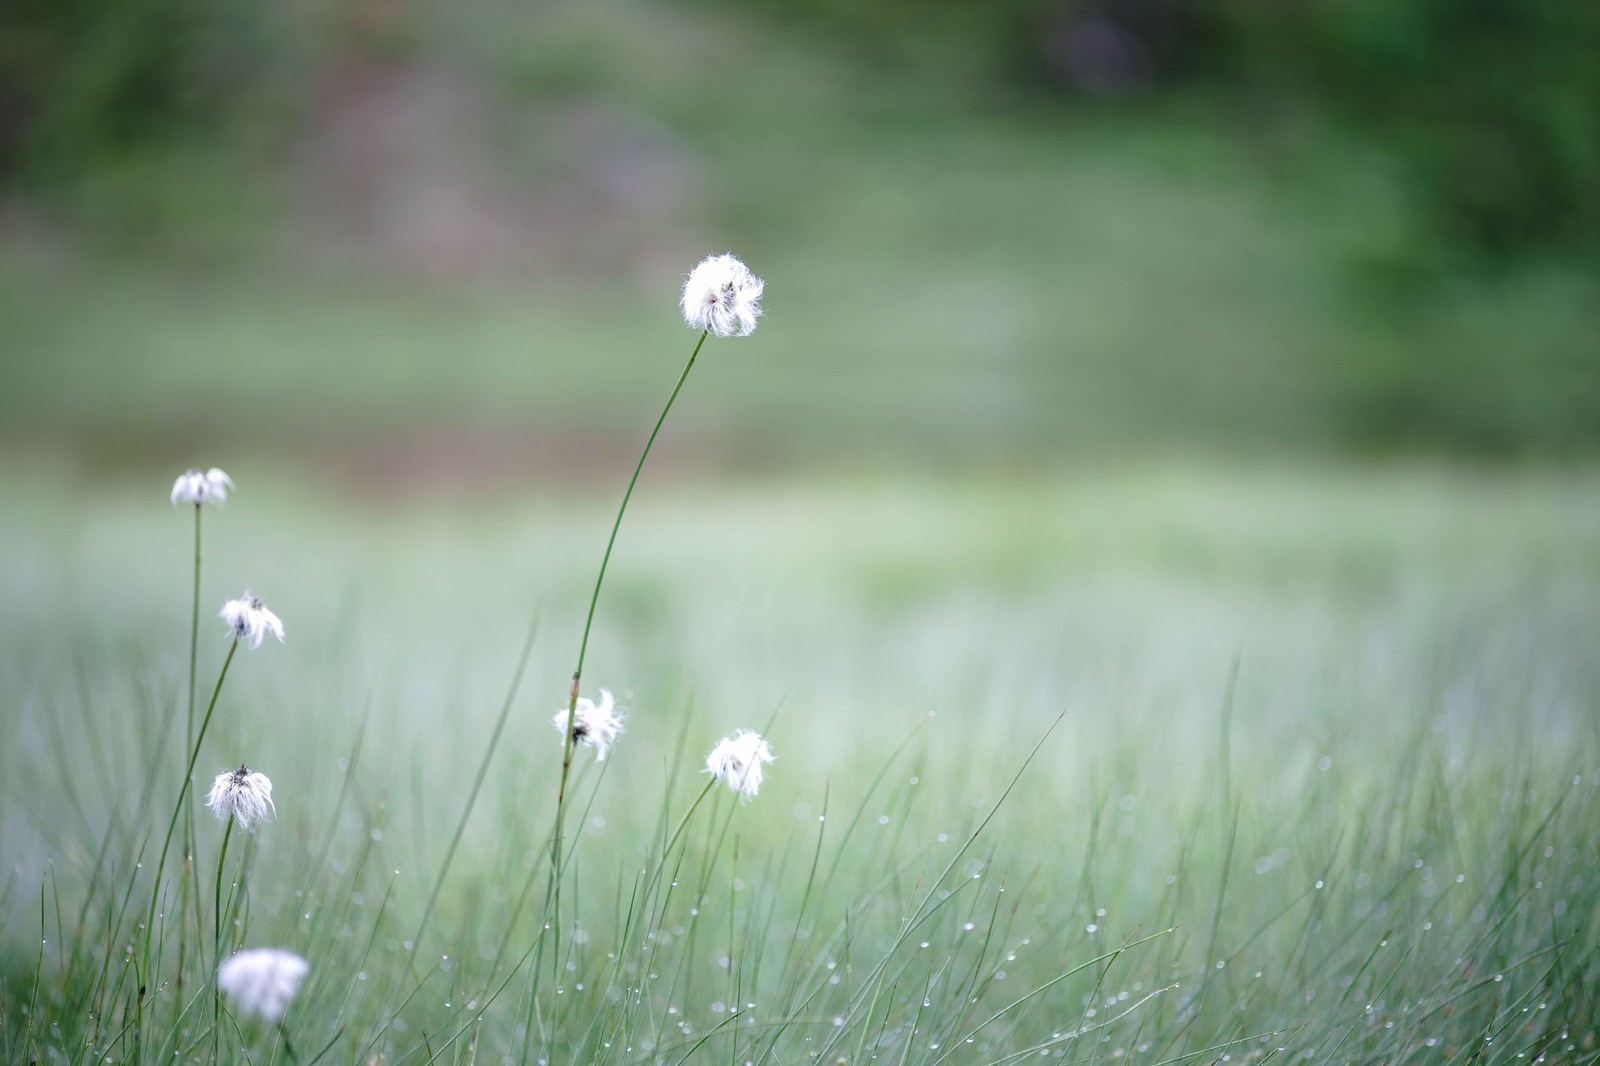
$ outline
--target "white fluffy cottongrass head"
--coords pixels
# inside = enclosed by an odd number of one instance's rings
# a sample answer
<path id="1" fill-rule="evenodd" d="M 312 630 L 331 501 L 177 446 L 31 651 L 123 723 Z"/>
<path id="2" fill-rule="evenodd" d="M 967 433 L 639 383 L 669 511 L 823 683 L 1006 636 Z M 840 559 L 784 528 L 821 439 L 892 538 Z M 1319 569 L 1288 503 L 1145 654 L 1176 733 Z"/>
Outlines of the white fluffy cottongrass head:
<path id="1" fill-rule="evenodd" d="M 219 614 L 238 641 L 249 641 L 252 648 L 259 648 L 266 634 L 271 633 L 280 643 L 284 641 L 284 629 L 282 621 L 264 605 L 261 599 L 246 591 L 241 598 L 227 601 Z"/>
<path id="2" fill-rule="evenodd" d="M 261 1018 L 274 1024 L 280 1021 L 310 969 L 309 964 L 304 958 L 290 951 L 273 948 L 256 948 L 237 952 L 223 962 L 217 970 L 217 986 L 227 995 L 241 1014 Z"/>
<path id="3" fill-rule="evenodd" d="M 221 469 L 213 467 L 205 471 L 192 469 L 179 476 L 174 483 L 171 494 L 172 505 L 184 502 L 200 505 L 208 502 L 220 505 L 226 500 L 228 491 L 234 487 L 230 477 Z"/>
<path id="4" fill-rule="evenodd" d="M 759 301 L 764 288 L 764 281 L 752 273 L 741 260 L 730 254 L 708 256 L 687 276 L 681 298 L 682 311 L 687 325 L 696 330 L 708 330 L 720 337 L 746 336 L 753 332 L 762 313 Z"/>
<path id="5" fill-rule="evenodd" d="M 706 759 L 706 770 L 715 780 L 725 782 L 745 800 L 756 795 L 762 782 L 764 773 L 762 766 L 773 762 L 775 758 L 767 741 L 758 733 L 742 729 L 718 742 Z"/>
<path id="6" fill-rule="evenodd" d="M 559 710 L 553 717 L 552 726 L 564 735 L 570 725 L 573 742 L 587 744 L 595 749 L 597 760 L 603 760 L 623 730 L 623 714 L 616 709 L 614 698 L 609 690 L 601 689 L 598 703 L 584 697 L 578 698 L 574 709 L 570 712 L 566 709 Z"/>
<path id="7" fill-rule="evenodd" d="M 272 799 L 272 785 L 270 779 L 264 774 L 242 765 L 237 769 L 218 774 L 205 802 L 219 820 L 232 819 L 243 830 L 250 831 L 254 825 L 275 816 L 275 805 Z"/>

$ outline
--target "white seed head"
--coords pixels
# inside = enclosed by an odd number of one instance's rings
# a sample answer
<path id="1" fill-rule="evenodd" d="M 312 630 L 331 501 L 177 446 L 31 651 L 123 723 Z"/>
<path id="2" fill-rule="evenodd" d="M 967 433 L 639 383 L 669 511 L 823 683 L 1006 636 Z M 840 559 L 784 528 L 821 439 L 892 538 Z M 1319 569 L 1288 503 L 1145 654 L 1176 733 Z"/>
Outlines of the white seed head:
<path id="1" fill-rule="evenodd" d="M 224 771 L 217 776 L 206 800 L 207 805 L 220 820 L 233 819 L 242 830 L 250 831 L 254 825 L 275 815 L 271 781 L 265 774 L 251 770 L 242 764 L 237 770 Z"/>
<path id="2" fill-rule="evenodd" d="M 755 275 L 736 257 L 730 254 L 708 256 L 687 276 L 681 298 L 682 311 L 687 325 L 696 330 L 708 330 L 720 337 L 746 336 L 753 332 L 763 311 L 759 303 L 765 282 Z"/>
<path id="3" fill-rule="evenodd" d="M 217 985 L 230 999 L 241 1014 L 262 1018 L 271 1023 L 279 1023 L 310 969 L 308 962 L 295 953 L 275 948 L 256 948 L 237 952 L 223 962 L 217 970 Z"/>
<path id="4" fill-rule="evenodd" d="M 757 794 L 764 775 L 762 764 L 771 764 L 775 758 L 767 741 L 758 733 L 742 729 L 718 742 L 706 759 L 706 771 L 719 781 L 724 782 L 746 799 Z"/>
<path id="5" fill-rule="evenodd" d="M 570 716 L 568 709 L 560 709 L 553 717 L 552 724 L 556 731 L 564 735 L 570 723 L 574 743 L 586 743 L 595 749 L 597 761 L 603 760 L 623 730 L 624 715 L 616 709 L 612 693 L 601 688 L 599 704 L 580 696 Z"/>
<path id="6" fill-rule="evenodd" d="M 209 502 L 220 505 L 226 501 L 228 491 L 234 487 L 230 477 L 221 469 L 213 467 L 206 471 L 192 469 L 179 476 L 174 483 L 171 494 L 171 501 L 174 506 L 183 501 L 198 505 Z"/>
<path id="7" fill-rule="evenodd" d="M 266 634 L 270 633 L 276 637 L 281 644 L 284 640 L 284 629 L 282 621 L 266 607 L 260 598 L 253 595 L 247 590 L 241 598 L 227 601 L 219 614 L 234 635 L 236 640 L 250 642 L 251 648 L 259 648 Z"/>

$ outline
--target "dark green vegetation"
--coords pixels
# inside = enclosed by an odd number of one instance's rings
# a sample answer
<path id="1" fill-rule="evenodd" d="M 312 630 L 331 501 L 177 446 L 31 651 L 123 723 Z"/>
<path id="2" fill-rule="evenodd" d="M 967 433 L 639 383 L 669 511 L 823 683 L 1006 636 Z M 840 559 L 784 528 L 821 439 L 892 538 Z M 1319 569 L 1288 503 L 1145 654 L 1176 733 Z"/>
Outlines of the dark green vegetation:
<path id="1" fill-rule="evenodd" d="M 1151 78 L 1105 99 L 1042 76 L 1048 33 L 1098 17 L 1092 8 L 970 4 L 994 25 L 905 27 L 910 11 L 882 5 L 867 25 L 824 7 L 806 15 L 618 0 L 527 13 L 486 3 L 352 8 L 146 0 L 158 14 L 130 33 L 71 4 L 8 7 L 35 32 L 4 35 L 15 77 L 31 85 L 9 156 L 8 253 L 0 270 L 0 411 L 8 439 L 44 437 L 99 458 L 135 449 L 183 460 L 204 440 L 297 441 L 320 456 L 355 442 L 408 456 L 448 438 L 468 455 L 506 452 L 505 437 L 600 435 L 636 424 L 670 380 L 674 279 L 707 251 L 733 247 L 774 284 L 763 350 L 703 384 L 702 454 L 804 464 L 872 453 L 917 461 L 1205 448 L 1569 458 L 1600 443 L 1600 289 L 1589 256 L 1593 183 L 1593 4 L 1420 5 L 1405 17 L 1396 5 L 1170 5 L 1170 23 L 1122 29 L 1150 53 Z"/>

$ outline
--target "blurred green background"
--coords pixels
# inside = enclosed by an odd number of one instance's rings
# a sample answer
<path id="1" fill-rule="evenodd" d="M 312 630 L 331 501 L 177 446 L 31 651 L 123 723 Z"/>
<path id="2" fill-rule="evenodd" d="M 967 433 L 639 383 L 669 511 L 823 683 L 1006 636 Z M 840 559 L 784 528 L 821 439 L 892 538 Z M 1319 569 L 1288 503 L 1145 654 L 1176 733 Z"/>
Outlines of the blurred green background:
<path id="1" fill-rule="evenodd" d="M 90 474 L 127 465 L 301 461 L 382 494 L 614 480 L 693 340 L 675 318 L 677 279 L 708 251 L 734 250 L 768 280 L 768 318 L 753 341 L 714 345 L 664 460 L 700 474 L 795 468 L 1040 466 L 1148 455 L 1461 456 L 1490 461 L 1586 458 L 1600 442 L 1600 9 L 1588 0 L 1285 0 L 1006 0 L 998 3 L 814 0 L 608 0 L 580 5 L 209 0 L 15 0 L 0 9 L 0 443 L 15 462 L 47 454 Z"/>

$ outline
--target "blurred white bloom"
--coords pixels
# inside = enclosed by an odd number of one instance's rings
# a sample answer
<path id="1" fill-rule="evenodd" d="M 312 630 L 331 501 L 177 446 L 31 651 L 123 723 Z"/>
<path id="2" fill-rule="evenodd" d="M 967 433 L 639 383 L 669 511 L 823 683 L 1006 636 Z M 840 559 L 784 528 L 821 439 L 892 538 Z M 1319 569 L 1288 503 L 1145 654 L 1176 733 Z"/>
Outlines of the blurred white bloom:
<path id="1" fill-rule="evenodd" d="M 261 599 L 246 591 L 243 597 L 226 602 L 219 614 L 239 641 L 250 641 L 252 648 L 259 648 L 268 632 L 274 635 L 281 643 L 284 639 L 284 627 L 280 619 L 264 605 Z"/>
<path id="2" fill-rule="evenodd" d="M 242 765 L 236 770 L 225 771 L 217 776 L 206 800 L 207 805 L 220 820 L 234 819 L 242 830 L 249 831 L 255 823 L 267 820 L 275 814 L 275 806 L 271 797 L 272 787 L 270 779 L 262 773 L 249 770 L 247 766 Z"/>
<path id="3" fill-rule="evenodd" d="M 693 329 L 710 331 L 721 337 L 746 336 L 753 332 L 762 311 L 759 302 L 765 282 L 755 275 L 734 255 L 724 254 L 705 258 L 687 277 L 681 301 L 685 321 Z"/>
<path id="4" fill-rule="evenodd" d="M 209 502 L 220 504 L 226 501 L 228 491 L 234 487 L 230 477 L 221 469 L 213 467 L 206 472 L 192 469 L 177 477 L 170 495 L 173 506 L 183 501 L 198 505 Z"/>
<path id="5" fill-rule="evenodd" d="M 298 955 L 285 950 L 272 948 L 256 948 L 237 952 L 223 962 L 217 972 L 218 986 L 234 1003 L 241 1014 L 262 1018 L 271 1023 L 279 1022 L 310 969 L 308 962 Z"/>
<path id="6" fill-rule="evenodd" d="M 746 799 L 757 794 L 763 779 L 762 764 L 774 762 L 774 756 L 766 740 L 755 732 L 742 729 L 720 741 L 707 756 L 706 769 L 716 780 L 724 782 Z"/>
<path id="7" fill-rule="evenodd" d="M 611 691 L 600 689 L 600 703 L 581 697 L 577 699 L 575 709 L 570 716 L 567 709 L 558 710 L 552 720 L 553 727 L 564 735 L 570 720 L 573 741 L 587 744 L 596 749 L 596 760 L 603 760 L 623 730 L 623 715 L 616 709 Z"/>

